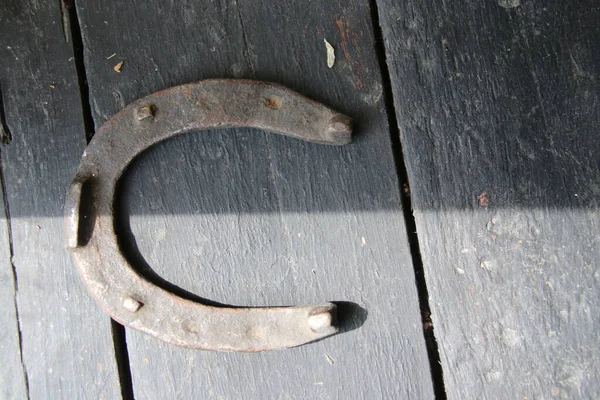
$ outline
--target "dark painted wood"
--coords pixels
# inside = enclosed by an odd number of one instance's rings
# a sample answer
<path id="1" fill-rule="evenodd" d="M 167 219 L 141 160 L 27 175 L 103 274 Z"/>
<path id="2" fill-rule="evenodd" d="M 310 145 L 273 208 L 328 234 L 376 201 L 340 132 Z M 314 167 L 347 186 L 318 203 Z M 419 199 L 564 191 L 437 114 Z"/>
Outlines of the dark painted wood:
<path id="1" fill-rule="evenodd" d="M 148 278 L 177 292 L 193 293 L 218 302 L 241 305 L 310 304 L 324 299 L 354 302 L 341 306 L 346 332 L 314 344 L 278 352 L 255 354 L 212 353 L 174 348 L 134 331 L 127 332 L 135 398 L 401 398 L 432 398 L 432 385 L 393 159 L 372 32 L 369 6 L 361 2 L 327 2 L 319 5 L 296 1 L 268 4 L 246 1 L 169 1 L 152 4 L 137 1 L 126 3 L 97 2 L 79 4 L 92 108 L 97 126 L 135 98 L 174 85 L 211 77 L 248 77 L 279 82 L 356 118 L 356 143 L 343 148 L 320 146 L 249 130 L 201 133 L 175 138 L 157 146 L 140 157 L 124 178 L 122 199 L 123 233 L 137 244 L 124 247 Z M 332 69 L 327 68 L 324 38 L 337 48 L 337 61 Z M 120 73 L 112 67 L 123 61 Z"/>
<path id="2" fill-rule="evenodd" d="M 102 314 L 84 290 L 62 241 L 62 210 L 66 188 L 72 178 L 85 144 L 77 78 L 73 62 L 72 45 L 67 41 L 69 25 L 64 25 L 58 2 L 31 1 L 27 2 L 3 2 L 0 6 L 0 57 L 2 64 L 0 79 L 5 114 L 3 119 L 13 139 L 1 149 L 4 186 L 10 219 L 3 218 L 0 250 L 2 269 L 2 330 L 10 328 L 9 337 L 1 344 L 19 353 L 16 314 L 17 310 L 22 337 L 22 357 L 12 354 L 1 360 L 3 379 L 1 383 L 3 398 L 28 398 L 24 388 L 23 367 L 27 373 L 30 399 L 89 398 L 114 399 L 120 396 L 109 318 Z M 16 301 L 12 284 L 12 267 L 16 272 Z M 12 234 L 5 235 L 6 226 Z"/>
<path id="3" fill-rule="evenodd" d="M 448 398 L 598 398 L 600 394 L 600 325 L 595 311 L 600 305 L 600 249 L 598 201 L 600 197 L 600 147 L 597 137 L 600 124 L 600 50 L 599 5 L 593 1 L 489 1 L 483 2 L 407 1 L 379 0 L 379 9 L 403 148 L 410 179 L 412 199 Z"/>

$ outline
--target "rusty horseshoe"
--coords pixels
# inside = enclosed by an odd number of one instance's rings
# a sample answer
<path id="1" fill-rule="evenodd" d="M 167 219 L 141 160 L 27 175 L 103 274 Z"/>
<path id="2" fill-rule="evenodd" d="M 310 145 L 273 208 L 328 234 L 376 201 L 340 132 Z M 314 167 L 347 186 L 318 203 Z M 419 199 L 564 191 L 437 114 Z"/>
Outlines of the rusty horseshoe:
<path id="1" fill-rule="evenodd" d="M 351 139 L 351 119 L 277 84 L 246 80 L 206 80 L 163 90 L 133 102 L 105 123 L 97 132 L 84 152 L 77 172 L 67 194 L 65 208 L 65 239 L 81 277 L 91 295 L 112 318 L 124 325 L 144 332 L 174 345 L 207 350 L 252 352 L 288 348 L 321 339 L 337 332 L 336 304 L 326 303 L 309 306 L 238 308 L 214 307 L 180 297 L 149 282 L 130 265 L 119 246 L 113 214 L 117 183 L 131 160 L 151 145 L 178 134 L 194 130 L 250 127 L 318 143 L 337 145 L 348 144 Z"/>

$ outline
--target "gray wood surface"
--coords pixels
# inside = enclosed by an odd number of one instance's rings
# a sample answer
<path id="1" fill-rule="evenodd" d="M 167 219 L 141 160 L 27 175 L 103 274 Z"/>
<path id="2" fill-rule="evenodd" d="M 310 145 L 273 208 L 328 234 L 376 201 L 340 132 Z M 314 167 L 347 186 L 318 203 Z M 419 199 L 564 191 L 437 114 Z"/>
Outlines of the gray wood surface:
<path id="1" fill-rule="evenodd" d="M 508 398 L 598 398 L 600 394 L 600 325 L 597 312 L 600 302 L 600 215 L 597 208 L 600 195 L 600 146 L 597 138 L 600 118 L 600 28 L 600 9 L 595 1 L 493 1 L 481 2 L 407 1 L 379 0 L 379 8 L 399 127 L 410 179 L 413 206 L 448 397 L 453 399 Z"/>
<path id="2" fill-rule="evenodd" d="M 11 262 L 11 255 L 9 241 L 8 225 L 6 219 L 2 219 L 3 225 L 0 232 L 0 277 L 0 361 L 0 399 L 27 399 L 27 391 L 25 371 L 21 359 L 19 329 L 17 315 L 15 292 L 15 278 Z M 1 194 L 5 193 L 0 186 Z M 4 205 L 1 210 L 4 211 Z"/>
<path id="3" fill-rule="evenodd" d="M 248 77 L 279 82 L 356 118 L 356 143 L 344 148 L 319 146 L 248 130 L 191 134 L 162 143 L 140 157 L 124 178 L 121 206 L 122 234 L 137 242 L 124 248 L 151 280 L 185 295 L 192 293 L 218 302 L 240 305 L 308 304 L 325 300 L 353 302 L 341 305 L 346 332 L 314 344 L 278 352 L 255 354 L 211 353 L 174 348 L 134 331 L 126 331 L 135 398 L 159 398 L 432 398 L 432 385 L 393 159 L 368 5 L 361 2 L 307 4 L 301 1 L 267 4 L 247 1 L 183 2 L 168 1 L 155 5 L 139 1 L 127 3 L 96 2 L 79 4 L 92 109 L 97 126 L 135 98 L 174 85 L 211 77 Z M 332 69 L 327 68 L 324 38 L 336 47 L 337 62 Z M 116 73 L 114 66 L 123 60 L 121 71 Z"/>
<path id="4" fill-rule="evenodd" d="M 58 2 L 31 1 L 27 2 L 1 2 L 0 7 L 0 57 L 2 61 L 0 79 L 5 114 L 3 120 L 12 135 L 12 141 L 2 147 L 3 182 L 10 219 L 3 218 L 0 249 L 2 282 L 2 373 L 2 398 L 56 399 L 116 399 L 120 393 L 109 319 L 97 307 L 85 292 L 63 244 L 62 235 L 62 211 L 66 187 L 72 178 L 85 144 L 77 78 L 72 51 Z M 18 313 L 22 335 L 22 366 L 20 356 L 4 352 L 8 348 L 19 353 L 19 344 L 14 331 L 17 325 L 15 306 Z M 29 394 L 24 391 L 23 366 L 28 378 Z M 12 283 L 12 267 L 16 272 L 16 302 Z M 12 233 L 9 238 L 5 233 L 8 226 Z"/>

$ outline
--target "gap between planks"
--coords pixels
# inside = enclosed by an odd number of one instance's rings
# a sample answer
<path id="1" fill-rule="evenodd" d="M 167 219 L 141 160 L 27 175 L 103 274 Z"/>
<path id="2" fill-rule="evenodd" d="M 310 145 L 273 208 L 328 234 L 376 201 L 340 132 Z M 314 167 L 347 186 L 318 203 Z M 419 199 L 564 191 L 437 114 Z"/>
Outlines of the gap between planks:
<path id="1" fill-rule="evenodd" d="M 92 114 L 85 66 L 83 36 L 82 36 L 75 2 L 68 3 L 64 0 L 61 0 L 61 10 L 67 9 L 68 19 L 63 15 L 63 21 L 68 20 L 68 26 L 73 50 L 74 60 L 78 78 L 78 82 L 80 94 L 83 121 L 84 125 L 86 142 L 90 142 L 95 132 L 95 126 Z M 122 398 L 125 400 L 134 400 L 132 379 L 127 346 L 125 328 L 117 322 L 111 319 L 111 327 L 114 349 L 118 372 Z M 65 32 L 65 40 L 68 36 Z M 66 7 L 62 8 L 63 3 Z"/>
<path id="2" fill-rule="evenodd" d="M 412 204 L 409 179 L 400 138 L 400 133 L 395 111 L 395 105 L 386 54 L 382 28 L 380 24 L 379 11 L 376 0 L 370 0 L 371 17 L 375 41 L 375 48 L 381 72 L 382 79 L 384 107 L 387 114 L 393 153 L 400 186 L 403 213 L 415 276 L 415 282 L 417 289 L 422 320 L 424 337 L 426 344 L 435 399 L 445 400 L 447 397 L 445 389 L 444 378 L 437 341 L 435 337 L 429 302 L 429 296 L 424 271 L 415 219 L 412 210 Z"/>

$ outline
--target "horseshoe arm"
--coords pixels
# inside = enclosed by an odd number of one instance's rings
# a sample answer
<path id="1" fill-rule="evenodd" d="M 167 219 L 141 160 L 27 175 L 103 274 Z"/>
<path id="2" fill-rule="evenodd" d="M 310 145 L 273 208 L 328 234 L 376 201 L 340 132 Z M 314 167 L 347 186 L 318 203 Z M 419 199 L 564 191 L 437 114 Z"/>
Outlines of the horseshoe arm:
<path id="1" fill-rule="evenodd" d="M 351 136 L 351 123 L 349 118 L 281 86 L 257 81 L 237 80 L 208 80 L 171 88 L 135 101 L 104 124 L 97 132 L 84 153 L 77 173 L 67 193 L 65 209 L 65 237 L 79 273 L 89 292 L 105 311 L 120 323 L 179 346 L 209 350 L 236 351 L 265 351 L 296 346 L 326 337 L 336 332 L 336 306 L 331 303 L 297 307 L 234 308 L 210 306 L 182 298 L 147 281 L 133 269 L 120 250 L 115 229 L 113 210 L 117 182 L 131 160 L 151 145 L 175 135 L 193 130 L 239 127 L 252 127 L 317 143 L 340 145 L 349 143 Z"/>

